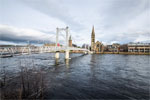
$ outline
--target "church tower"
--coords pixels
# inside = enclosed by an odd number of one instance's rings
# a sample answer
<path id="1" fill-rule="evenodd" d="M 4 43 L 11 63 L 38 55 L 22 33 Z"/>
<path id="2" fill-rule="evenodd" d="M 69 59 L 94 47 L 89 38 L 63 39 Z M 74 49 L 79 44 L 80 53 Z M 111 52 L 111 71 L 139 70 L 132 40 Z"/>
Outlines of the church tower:
<path id="1" fill-rule="evenodd" d="M 72 40 L 70 35 L 69 40 L 69 47 L 72 47 Z"/>
<path id="2" fill-rule="evenodd" d="M 94 51 L 95 40 L 95 36 L 94 25 L 92 29 L 91 40 L 91 51 Z"/>

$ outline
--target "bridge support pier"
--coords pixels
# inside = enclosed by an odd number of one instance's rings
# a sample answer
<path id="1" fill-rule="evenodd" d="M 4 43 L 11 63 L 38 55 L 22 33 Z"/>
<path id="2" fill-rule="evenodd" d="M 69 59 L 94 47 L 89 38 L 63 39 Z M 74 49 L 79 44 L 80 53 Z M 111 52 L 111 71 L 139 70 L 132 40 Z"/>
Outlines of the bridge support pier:
<path id="1" fill-rule="evenodd" d="M 56 59 L 59 59 L 59 51 L 56 51 L 55 56 Z"/>
<path id="2" fill-rule="evenodd" d="M 66 50 L 65 53 L 65 59 L 69 59 L 69 50 Z"/>

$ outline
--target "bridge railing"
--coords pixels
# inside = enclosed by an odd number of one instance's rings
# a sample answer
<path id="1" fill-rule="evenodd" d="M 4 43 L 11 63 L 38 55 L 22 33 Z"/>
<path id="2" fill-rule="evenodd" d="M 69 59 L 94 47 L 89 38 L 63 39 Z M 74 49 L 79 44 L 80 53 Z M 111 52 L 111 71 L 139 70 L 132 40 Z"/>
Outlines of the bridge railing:
<path id="1" fill-rule="evenodd" d="M 37 53 L 52 52 L 60 51 L 71 50 L 77 50 L 84 51 L 88 52 L 90 50 L 83 48 L 72 47 L 60 46 L 30 46 L 18 47 L 12 46 L 14 47 L 0 47 L 0 51 L 1 55 L 4 54 L 11 54 L 22 53 L 20 54 L 29 53 Z"/>

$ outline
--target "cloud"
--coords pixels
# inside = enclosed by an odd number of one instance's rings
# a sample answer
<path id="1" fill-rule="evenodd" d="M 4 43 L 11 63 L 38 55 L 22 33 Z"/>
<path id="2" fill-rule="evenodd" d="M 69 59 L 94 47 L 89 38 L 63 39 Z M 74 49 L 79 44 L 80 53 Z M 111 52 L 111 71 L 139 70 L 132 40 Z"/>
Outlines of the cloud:
<path id="1" fill-rule="evenodd" d="M 67 25 L 71 27 L 76 30 L 80 29 L 80 27 L 83 27 L 79 24 L 81 23 L 78 23 L 70 13 L 69 8 L 68 8 L 65 6 L 63 1 L 59 0 L 43 0 L 45 1 L 41 0 L 23 0 L 19 1 L 21 2 L 27 6 L 40 12 L 50 17 L 53 17 L 58 19 L 62 21 Z"/>
<path id="2" fill-rule="evenodd" d="M 30 42 L 31 43 L 37 44 L 50 43 L 55 43 L 56 39 L 56 32 L 52 31 L 49 32 L 45 31 L 35 30 L 33 29 L 21 28 L 5 25 L 0 25 L 0 39 L 1 43 L 0 44 L 5 44 L 7 43 L 12 44 L 16 43 L 19 44 L 23 43 L 22 44 Z M 65 45 L 66 34 L 65 31 L 61 31 L 63 32 L 59 32 L 59 40 L 60 44 Z"/>
<path id="3" fill-rule="evenodd" d="M 106 1 L 108 6 L 104 6 L 104 8 L 99 10 L 101 13 L 99 14 L 103 13 L 103 18 L 99 24 L 103 24 L 101 26 L 101 30 L 99 29 L 97 30 L 101 32 L 102 33 L 98 33 L 99 39 L 105 42 L 111 43 L 113 41 L 117 41 L 120 43 L 125 43 L 138 40 L 139 37 L 143 38 L 141 42 L 146 42 L 144 41 L 150 42 L 150 40 L 146 39 L 148 37 L 150 38 L 149 18 L 150 10 L 149 6 L 147 6 L 149 2 L 148 1 L 148 0 L 110 0 L 108 0 L 112 2 L 107 2 L 107 0 Z"/>
<path id="4" fill-rule="evenodd" d="M 15 43 L 24 42 L 30 41 L 36 43 L 34 42 L 38 43 L 43 42 L 41 43 L 46 42 L 54 42 L 55 40 L 55 36 L 51 34 L 44 33 L 36 30 L 31 29 L 27 29 L 19 28 L 11 26 L 5 25 L 0 25 L 0 38 L 1 36 L 0 40 L 2 41 L 17 42 Z"/>
<path id="5" fill-rule="evenodd" d="M 36 40 L 40 39 L 40 34 L 54 35 L 56 31 L 56 26 L 61 28 L 69 26 L 70 32 L 72 36 L 73 42 L 76 44 L 81 45 L 85 43 L 90 45 L 91 33 L 93 24 L 95 27 L 96 40 L 101 41 L 104 43 L 112 43 L 116 41 L 120 43 L 125 43 L 137 41 L 144 42 L 150 42 L 149 37 L 150 39 L 150 25 L 149 21 L 150 9 L 148 5 L 150 4 L 149 0 L 77 0 L 73 1 L 67 0 L 14 0 L 8 1 L 10 0 L 5 0 L 0 8 L 0 13 L 4 16 L 1 16 L 0 23 L 2 25 L 7 25 L 13 27 L 13 28 L 5 30 L 5 32 L 3 28 L 3 33 L 1 33 L 3 37 L 2 39 L 6 41 L 17 41 Z M 64 37 L 62 35 L 59 40 L 64 41 Z M 41 38 L 47 41 L 49 41 L 48 38 Z M 17 27 L 17 32 L 13 30 Z M 10 36 L 13 34 L 12 38 Z M 23 37 L 22 32 L 24 35 Z"/>

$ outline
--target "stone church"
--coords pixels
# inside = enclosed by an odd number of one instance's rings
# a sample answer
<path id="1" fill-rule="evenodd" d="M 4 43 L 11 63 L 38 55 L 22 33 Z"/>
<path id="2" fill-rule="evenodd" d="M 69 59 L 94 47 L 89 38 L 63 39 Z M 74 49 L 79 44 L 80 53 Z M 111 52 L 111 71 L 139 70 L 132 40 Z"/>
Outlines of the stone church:
<path id="1" fill-rule="evenodd" d="M 91 36 L 91 51 L 93 51 L 93 53 L 103 53 L 104 51 L 104 45 L 100 42 L 99 41 L 95 42 L 95 32 L 94 27 L 93 25 Z"/>

